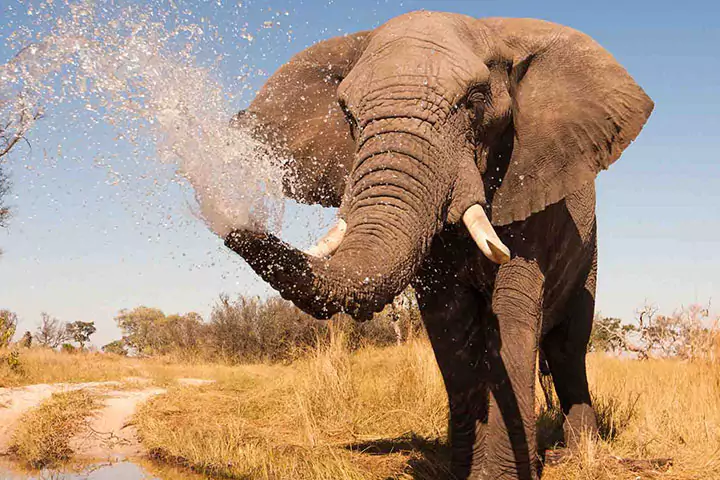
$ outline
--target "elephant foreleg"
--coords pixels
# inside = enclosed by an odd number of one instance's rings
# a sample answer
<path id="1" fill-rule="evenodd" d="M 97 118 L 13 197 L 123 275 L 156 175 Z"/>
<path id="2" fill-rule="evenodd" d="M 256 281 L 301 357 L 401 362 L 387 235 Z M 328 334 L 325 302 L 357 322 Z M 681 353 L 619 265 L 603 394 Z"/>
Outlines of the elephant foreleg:
<path id="1" fill-rule="evenodd" d="M 490 474 L 487 478 L 500 479 L 534 479 L 538 477 L 539 460 L 537 456 L 535 427 L 534 394 L 539 329 L 542 315 L 543 275 L 536 262 L 517 257 L 510 262 L 502 266 L 498 273 L 492 298 L 491 335 L 488 359 L 491 374 L 487 463 Z"/>
<path id="2" fill-rule="evenodd" d="M 478 292 L 451 279 L 450 275 L 442 279 L 427 280 L 416 288 L 423 319 L 448 393 L 450 414 L 449 423 L 449 438 L 451 445 L 451 468 L 454 479 L 487 478 L 484 474 L 486 451 L 486 436 L 488 412 L 488 396 L 487 367 L 484 361 L 486 338 L 486 327 L 482 324 L 483 313 L 487 308 L 489 301 L 482 298 Z"/>

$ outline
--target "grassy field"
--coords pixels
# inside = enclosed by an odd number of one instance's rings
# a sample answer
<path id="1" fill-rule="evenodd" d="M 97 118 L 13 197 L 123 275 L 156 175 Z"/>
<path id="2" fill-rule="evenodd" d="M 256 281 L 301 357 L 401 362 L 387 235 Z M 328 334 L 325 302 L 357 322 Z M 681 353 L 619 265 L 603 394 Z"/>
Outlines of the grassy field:
<path id="1" fill-rule="evenodd" d="M 169 361 L 127 359 L 97 355 L 67 355 L 45 352 L 20 354 L 25 377 L 0 373 L 0 383 L 25 383 L 121 379 L 126 376 L 145 376 L 168 386 L 168 394 L 155 397 L 137 411 L 135 422 L 145 447 L 156 461 L 182 465 L 204 473 L 228 478 L 293 479 L 435 479 L 444 477 L 448 454 L 445 441 L 447 408 L 443 385 L 431 349 L 425 340 L 416 340 L 393 348 L 365 348 L 350 355 L 338 338 L 329 345 L 290 365 L 253 365 L 239 366 L 176 364 Z M 602 439 L 588 439 L 582 452 L 566 464 L 545 468 L 544 479 L 720 479 L 720 364 L 663 360 L 636 361 L 592 354 L 589 360 L 591 385 L 603 432 Z M 559 432 L 558 412 L 546 411 L 539 396 L 541 442 L 552 442 Z M 672 467 L 640 470 L 620 459 L 649 459 L 672 457 Z M 179 376 L 215 379 L 215 384 L 190 386 L 170 382 Z M 74 361 L 87 366 L 81 375 Z"/>
<path id="2" fill-rule="evenodd" d="M 151 379 L 155 384 L 162 385 L 170 383 L 175 379 L 185 377 L 229 380 L 238 375 L 243 379 L 243 374 L 238 369 L 218 363 L 188 362 L 179 362 L 171 358 L 159 358 L 139 359 L 95 352 L 79 352 L 68 354 L 42 348 L 18 349 L 17 362 L 12 366 L 7 360 L 10 351 L 0 349 L 0 388 L 13 387 L 43 383 L 120 381 L 124 379 L 136 377 Z"/>
<path id="3" fill-rule="evenodd" d="M 446 401 L 443 386 L 429 344 L 420 340 L 398 347 L 366 349 L 348 356 L 338 341 L 310 358 L 282 368 L 247 367 L 247 379 L 227 381 L 198 388 L 176 388 L 152 401 L 137 413 L 138 426 L 146 446 L 156 458 L 187 465 L 197 470 L 230 478 L 365 479 L 407 478 L 442 479 L 447 459 L 446 434 Z M 720 478 L 720 365 L 655 360 L 642 362 L 595 355 L 590 358 L 589 369 L 604 438 L 587 440 L 583 453 L 564 465 L 546 468 L 544 479 L 705 479 Z M 675 463 L 671 468 L 638 470 L 619 459 L 649 459 L 671 457 Z M 546 412 L 538 401 L 545 442 L 558 434 L 557 412 Z"/>

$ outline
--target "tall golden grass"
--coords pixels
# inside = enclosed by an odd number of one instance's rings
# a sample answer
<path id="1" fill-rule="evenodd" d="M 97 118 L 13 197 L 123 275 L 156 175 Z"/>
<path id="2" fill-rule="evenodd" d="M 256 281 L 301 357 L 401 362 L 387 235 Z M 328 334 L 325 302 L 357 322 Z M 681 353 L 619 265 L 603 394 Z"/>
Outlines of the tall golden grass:
<path id="1" fill-rule="evenodd" d="M 371 347 L 349 355 L 340 336 L 336 336 L 329 344 L 317 350 L 314 355 L 285 367 L 252 367 L 253 379 L 248 382 L 221 382 L 196 388 L 179 387 L 145 405 L 135 417 L 144 444 L 155 457 L 182 463 L 202 472 L 237 478 L 355 479 L 386 478 L 388 474 L 399 475 L 410 469 L 408 463 L 417 462 L 417 470 L 427 470 L 427 478 L 437 478 L 444 466 L 444 462 L 429 462 L 417 447 L 441 452 L 439 441 L 446 427 L 446 408 L 442 381 L 438 375 L 432 351 L 423 343 L 414 341 L 400 347 L 380 349 Z"/>
<path id="2" fill-rule="evenodd" d="M 237 367 L 247 372 L 247 378 L 224 381 L 215 385 L 175 388 L 166 395 L 154 399 L 137 413 L 137 422 L 144 444 L 156 458 L 185 465 L 199 471 L 232 478 L 363 479 L 434 479 L 446 477 L 447 455 L 446 435 L 447 409 L 444 388 L 428 341 L 417 339 L 400 346 L 364 349 L 348 354 L 340 337 L 328 345 L 316 351 L 312 356 L 289 366 Z M 582 451 L 565 464 L 545 468 L 544 479 L 720 479 L 720 364 L 667 360 L 635 361 L 596 354 L 589 357 L 590 380 L 603 434 L 602 438 L 588 438 Z M 545 437 L 557 437 L 559 425 L 557 412 L 546 412 L 539 394 L 538 405 Z M 621 459 L 648 459 L 670 457 L 675 462 L 671 468 L 642 468 Z"/>

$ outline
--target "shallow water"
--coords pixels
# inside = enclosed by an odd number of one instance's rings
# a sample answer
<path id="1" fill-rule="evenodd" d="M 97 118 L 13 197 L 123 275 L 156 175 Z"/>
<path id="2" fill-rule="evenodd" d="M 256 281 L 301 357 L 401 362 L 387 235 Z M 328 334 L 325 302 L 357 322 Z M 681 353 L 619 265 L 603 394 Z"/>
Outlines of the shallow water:
<path id="1" fill-rule="evenodd" d="M 138 460 L 137 463 L 133 461 L 121 461 L 113 463 L 101 463 L 56 470 L 29 471 L 9 462 L 0 462 L 0 480 L 113 480 L 117 479 L 128 480 L 168 480 L 172 479 L 185 480 L 198 480 L 210 478 L 206 476 L 195 474 L 173 467 L 157 465 L 143 460 Z"/>

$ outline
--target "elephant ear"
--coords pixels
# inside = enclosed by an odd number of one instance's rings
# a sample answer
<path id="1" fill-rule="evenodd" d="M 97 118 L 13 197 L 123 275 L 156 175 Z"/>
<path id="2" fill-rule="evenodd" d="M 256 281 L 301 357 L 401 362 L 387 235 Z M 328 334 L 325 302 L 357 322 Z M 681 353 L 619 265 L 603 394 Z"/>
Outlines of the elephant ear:
<path id="1" fill-rule="evenodd" d="M 522 220 L 573 193 L 618 159 L 624 149 L 636 138 L 653 109 L 653 102 L 614 58 L 591 38 L 575 30 L 540 20 L 516 19 L 491 20 L 491 22 L 515 56 L 510 81 L 514 133 L 512 154 L 504 176 L 492 198 L 492 224 L 503 225 Z"/>
<path id="2" fill-rule="evenodd" d="M 246 112 L 252 115 L 254 123 L 273 145 L 281 144 L 285 154 L 291 155 L 288 174 L 285 179 L 286 192 L 296 200 L 307 203 L 319 203 L 325 206 L 339 206 L 344 189 L 345 179 L 352 165 L 355 147 L 345 115 L 338 103 L 337 94 L 338 85 L 351 70 L 366 47 L 369 31 L 330 39 L 316 44 L 297 54 L 272 75 L 262 88 Z"/>

